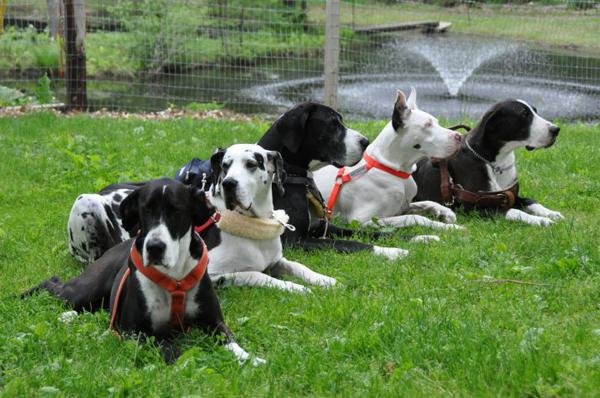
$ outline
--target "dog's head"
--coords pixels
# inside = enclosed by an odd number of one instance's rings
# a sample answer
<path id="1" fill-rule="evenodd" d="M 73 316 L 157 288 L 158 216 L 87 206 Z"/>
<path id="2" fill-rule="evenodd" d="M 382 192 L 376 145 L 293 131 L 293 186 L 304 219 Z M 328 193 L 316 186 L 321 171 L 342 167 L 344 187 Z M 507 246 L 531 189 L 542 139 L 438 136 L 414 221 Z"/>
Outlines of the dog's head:
<path id="1" fill-rule="evenodd" d="M 248 144 L 235 144 L 224 150 L 219 148 L 211 157 L 211 163 L 213 180 L 212 189 L 212 200 L 218 208 L 224 208 L 237 211 L 247 215 L 259 217 L 268 217 L 273 209 L 272 194 L 272 184 L 274 183 L 282 196 L 284 192 L 282 183 L 285 179 L 285 174 L 282 157 L 279 152 L 267 150 L 258 145 Z"/>
<path id="2" fill-rule="evenodd" d="M 455 154 L 460 148 L 461 137 L 458 133 L 440 126 L 438 120 L 430 114 L 419 109 L 417 105 L 417 94 L 415 88 L 411 88 L 411 92 L 407 100 L 402 91 L 398 90 L 394 107 L 391 124 L 399 139 L 394 140 L 394 145 L 398 145 L 401 148 L 410 148 L 418 157 L 441 158 L 446 158 Z"/>
<path id="3" fill-rule="evenodd" d="M 120 206 L 120 212 L 124 228 L 132 235 L 137 235 L 135 244 L 141 254 L 145 266 L 155 265 L 173 268 L 179 263 L 183 256 L 189 256 L 198 257 L 200 248 L 192 233 L 192 227 L 200 225 L 206 222 L 213 212 L 206 199 L 204 191 L 183 184 L 173 179 L 164 178 L 151 181 L 136 189 L 123 200 Z"/>
<path id="4" fill-rule="evenodd" d="M 368 139 L 356 131 L 348 128 L 343 123 L 342 116 L 333 109 L 321 104 L 308 102 L 297 105 L 283 114 L 268 130 L 258 143 L 263 148 L 280 151 L 286 163 L 314 171 L 326 165 L 332 164 L 338 167 L 354 165 L 360 160 L 364 151 L 369 143 Z"/>
<path id="5" fill-rule="evenodd" d="M 522 100 L 509 99 L 496 104 L 486 112 L 477 126 L 477 129 L 482 129 L 487 142 L 496 141 L 498 147 L 506 146 L 512 149 L 519 147 L 524 147 L 528 150 L 532 150 L 540 148 L 546 148 L 553 145 L 559 133 L 560 128 L 537 114 L 536 108 Z"/>

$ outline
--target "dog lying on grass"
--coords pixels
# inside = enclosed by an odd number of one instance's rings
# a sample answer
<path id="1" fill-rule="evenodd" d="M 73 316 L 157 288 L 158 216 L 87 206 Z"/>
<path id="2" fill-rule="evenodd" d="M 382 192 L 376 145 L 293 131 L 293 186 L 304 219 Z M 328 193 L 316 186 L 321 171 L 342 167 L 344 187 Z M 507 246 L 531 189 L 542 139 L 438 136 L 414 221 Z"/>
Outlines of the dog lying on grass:
<path id="1" fill-rule="evenodd" d="M 414 200 L 429 200 L 468 211 L 478 211 L 484 215 L 501 213 L 507 220 L 524 222 L 532 225 L 545 226 L 563 218 L 561 213 L 550 210 L 533 200 L 520 196 L 514 150 L 524 146 L 528 151 L 553 146 L 561 128 L 537 115 L 537 110 L 525 101 L 510 99 L 495 104 L 463 139 L 460 149 L 456 155 L 447 161 L 433 162 L 429 159 L 424 159 L 417 164 L 417 170 L 413 175 L 419 189 Z"/>
<path id="2" fill-rule="evenodd" d="M 197 327 L 210 334 L 219 334 L 226 349 L 232 351 L 240 362 L 247 360 L 250 355 L 236 343 L 231 332 L 224 322 L 218 299 L 207 272 L 208 250 L 204 242 L 194 230 L 195 226 L 203 225 L 214 212 L 209 208 L 204 192 L 170 179 L 161 179 L 151 181 L 136 189 L 121 203 L 120 209 L 125 229 L 138 231 L 135 236 L 116 245 L 85 269 L 80 276 L 64 283 L 57 277 L 50 278 L 22 295 L 26 297 L 37 291 L 45 290 L 60 298 L 77 312 L 109 309 L 111 313 L 111 328 L 123 334 L 138 333 L 156 337 L 166 362 L 173 362 L 180 354 L 174 344 L 174 336 L 190 327 Z M 254 357 L 253 364 L 264 363 L 262 359 Z"/>

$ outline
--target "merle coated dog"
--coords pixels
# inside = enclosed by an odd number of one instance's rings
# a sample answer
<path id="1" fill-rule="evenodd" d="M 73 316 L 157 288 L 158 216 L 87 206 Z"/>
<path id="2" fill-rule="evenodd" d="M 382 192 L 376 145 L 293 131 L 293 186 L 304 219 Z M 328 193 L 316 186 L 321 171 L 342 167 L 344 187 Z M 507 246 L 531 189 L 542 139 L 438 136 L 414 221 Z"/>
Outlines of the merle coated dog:
<path id="1" fill-rule="evenodd" d="M 413 175 L 418 187 L 416 201 L 429 200 L 462 208 L 468 211 L 476 210 L 483 214 L 501 213 L 509 220 L 520 221 L 535 225 L 548 225 L 564 217 L 558 212 L 550 210 L 531 199 L 519 196 L 519 189 L 514 150 L 523 146 L 529 151 L 541 148 L 547 148 L 553 145 L 559 133 L 559 127 L 539 116 L 536 109 L 525 101 L 509 99 L 496 104 L 486 112 L 480 121 L 463 139 L 459 152 L 445 164 L 433 162 L 428 158 L 417 163 L 417 170 Z"/>
<path id="2" fill-rule="evenodd" d="M 396 248 L 386 248 L 356 241 L 334 238 L 346 238 L 354 236 L 357 231 L 332 225 L 325 217 L 326 205 L 312 177 L 312 172 L 330 164 L 338 167 L 354 165 L 360 161 L 369 141 L 359 133 L 346 127 L 343 123 L 342 116 L 331 108 L 321 104 L 308 102 L 297 105 L 283 114 L 268 130 L 257 143 L 267 149 L 279 151 L 282 155 L 287 176 L 284 182 L 284 194 L 274 191 L 274 206 L 278 209 L 284 209 L 290 217 L 290 223 L 295 226 L 295 231 L 286 231 L 283 236 L 284 245 L 299 247 L 307 250 L 329 248 L 342 252 L 370 251 L 393 259 L 407 255 L 407 251 Z M 369 236 L 375 239 L 383 234 L 372 231 Z"/>
<path id="3" fill-rule="evenodd" d="M 140 333 L 157 337 L 167 361 L 177 359 L 177 349 L 173 350 L 172 338 L 179 332 L 189 327 L 198 327 L 208 333 L 222 335 L 225 348 L 233 352 L 240 362 L 250 357 L 235 341 L 223 318 L 218 299 L 206 270 L 207 250 L 203 240 L 194 232 L 194 227 L 205 223 L 215 211 L 208 207 L 204 191 L 184 185 L 172 179 L 160 179 L 148 182 L 132 191 L 122 202 L 120 206 L 123 227 L 136 237 L 117 244 L 85 269 L 80 276 L 64 283 L 57 277 L 50 278 L 23 295 L 27 296 L 38 290 L 46 290 L 63 300 L 76 311 L 110 309 L 116 330 L 123 333 Z M 177 285 L 188 284 L 185 293 L 178 298 L 163 288 L 162 281 L 172 281 Z M 264 362 L 259 358 L 254 358 L 254 364 Z M 179 312 L 174 312 L 175 305 L 179 305 Z M 154 280 L 149 272 L 159 276 Z"/>

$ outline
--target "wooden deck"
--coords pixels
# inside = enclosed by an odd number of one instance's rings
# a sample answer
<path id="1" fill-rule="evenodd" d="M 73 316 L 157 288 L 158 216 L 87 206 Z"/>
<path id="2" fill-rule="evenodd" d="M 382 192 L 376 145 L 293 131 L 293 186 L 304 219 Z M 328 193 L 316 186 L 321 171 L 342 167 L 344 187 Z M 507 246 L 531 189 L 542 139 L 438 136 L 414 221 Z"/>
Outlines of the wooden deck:
<path id="1" fill-rule="evenodd" d="M 353 30 L 357 33 L 370 34 L 390 32 L 394 32 L 412 30 L 420 30 L 426 33 L 442 33 L 448 30 L 451 26 L 451 22 L 429 21 L 424 21 L 420 22 L 409 22 L 392 24 L 372 26 L 358 27 Z"/>

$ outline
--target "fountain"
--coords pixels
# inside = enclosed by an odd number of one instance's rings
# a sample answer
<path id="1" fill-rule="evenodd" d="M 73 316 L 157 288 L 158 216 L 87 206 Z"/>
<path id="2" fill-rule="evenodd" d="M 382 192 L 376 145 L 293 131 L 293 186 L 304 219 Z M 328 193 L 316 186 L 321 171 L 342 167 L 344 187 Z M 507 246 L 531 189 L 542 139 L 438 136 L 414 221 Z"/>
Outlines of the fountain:
<path id="1" fill-rule="evenodd" d="M 444 83 L 451 97 L 457 97 L 460 89 L 463 85 L 482 64 L 501 56 L 506 56 L 520 48 L 516 43 L 509 43 L 505 41 L 487 40 L 471 37 L 455 40 L 451 37 L 445 36 L 421 36 L 408 41 L 397 41 L 392 45 L 402 47 L 411 52 L 419 55 L 426 59 L 437 71 Z"/>
<path id="2" fill-rule="evenodd" d="M 571 57 L 570 64 L 600 64 L 600 58 L 580 58 L 562 53 L 558 50 L 536 48 L 529 45 L 492 38 L 450 34 L 443 36 L 426 36 L 416 34 L 397 36 L 377 47 L 361 48 L 351 62 L 346 60 L 347 69 L 342 71 L 338 91 L 338 108 L 350 117 L 382 119 L 389 118 L 396 89 L 408 90 L 414 85 L 419 93 L 419 106 L 439 117 L 453 119 L 466 117 L 474 119 L 479 118 L 493 103 L 506 98 L 521 98 L 535 105 L 546 118 L 600 120 L 600 109 L 597 105 L 600 97 L 600 76 L 577 80 L 578 72 L 556 67 L 556 58 L 566 65 L 566 57 Z M 242 96 L 266 105 L 271 109 L 277 105 L 281 110 L 301 101 L 310 100 L 323 100 L 323 78 L 313 75 L 280 80 L 242 90 Z"/>

